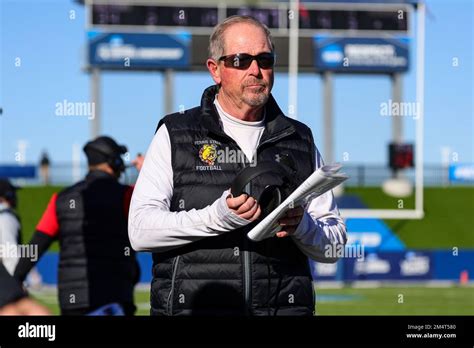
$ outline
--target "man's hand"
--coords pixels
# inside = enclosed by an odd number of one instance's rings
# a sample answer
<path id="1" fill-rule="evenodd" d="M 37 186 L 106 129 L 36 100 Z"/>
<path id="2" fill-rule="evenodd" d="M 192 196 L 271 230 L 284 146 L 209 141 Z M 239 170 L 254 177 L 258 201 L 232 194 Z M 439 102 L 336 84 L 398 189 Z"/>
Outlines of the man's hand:
<path id="1" fill-rule="evenodd" d="M 136 158 L 132 161 L 132 165 L 134 165 L 138 172 L 139 171 L 140 171 L 143 165 L 144 160 L 144 156 L 140 153 L 138 153 Z"/>
<path id="2" fill-rule="evenodd" d="M 304 214 L 304 209 L 300 206 L 295 208 L 288 210 L 286 214 L 278 221 L 283 230 L 277 233 L 276 232 L 276 236 L 280 238 L 289 236 L 289 235 L 293 234 L 301 221 Z"/>
<path id="3" fill-rule="evenodd" d="M 230 210 L 240 217 L 250 221 L 254 221 L 260 217 L 261 211 L 260 205 L 258 204 L 256 199 L 246 194 L 243 194 L 237 197 L 230 197 L 226 199 L 227 204 Z"/>

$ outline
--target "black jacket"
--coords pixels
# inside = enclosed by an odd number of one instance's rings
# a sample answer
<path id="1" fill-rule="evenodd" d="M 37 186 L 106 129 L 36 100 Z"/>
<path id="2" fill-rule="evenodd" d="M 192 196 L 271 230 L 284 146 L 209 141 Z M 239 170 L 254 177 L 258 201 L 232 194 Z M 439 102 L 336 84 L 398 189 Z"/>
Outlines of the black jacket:
<path id="1" fill-rule="evenodd" d="M 138 276 L 138 267 L 134 252 L 131 247 L 128 237 L 127 226 L 127 217 L 124 210 L 124 196 L 127 186 L 120 184 L 113 176 L 101 171 L 92 171 L 87 175 L 86 179 L 66 189 L 57 195 L 56 210 L 59 227 L 60 257 L 59 263 L 58 288 L 60 306 L 63 314 L 84 314 L 106 304 L 114 302 L 121 303 L 125 310 L 126 314 L 132 314 L 135 310 L 133 303 L 133 292 Z"/>
<path id="2" fill-rule="evenodd" d="M 252 226 L 245 227 L 214 237 L 208 237 L 165 252 L 153 254 L 154 263 L 151 296 L 151 315 L 312 315 L 314 310 L 314 294 L 308 260 L 290 238 L 272 238 L 259 242 L 250 241 L 246 234 Z M 218 115 L 213 103 L 217 87 L 211 86 L 203 93 L 201 106 L 164 117 L 157 126 L 166 125 L 171 141 L 174 192 L 171 202 L 170 211 L 177 211 L 203 208 L 213 203 L 229 187 L 239 171 L 250 163 L 233 161 L 219 161 L 213 156 L 204 157 L 203 148 L 211 146 L 213 151 L 240 151 L 238 146 L 221 128 Z M 315 167 L 314 143 L 310 129 L 298 121 L 285 117 L 271 96 L 266 106 L 265 129 L 257 150 L 257 162 L 273 160 L 283 156 L 290 157 L 295 167 L 294 184 L 298 185 L 312 173 Z M 276 178 L 271 176 L 255 180 L 252 184 L 252 195 L 258 197 L 259 193 Z"/>

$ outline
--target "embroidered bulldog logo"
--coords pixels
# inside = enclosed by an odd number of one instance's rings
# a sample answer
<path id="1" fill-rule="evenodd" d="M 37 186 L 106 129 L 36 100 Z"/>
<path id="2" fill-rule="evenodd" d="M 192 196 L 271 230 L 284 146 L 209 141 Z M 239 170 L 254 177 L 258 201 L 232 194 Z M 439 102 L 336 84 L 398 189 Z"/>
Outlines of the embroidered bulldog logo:
<path id="1" fill-rule="evenodd" d="M 199 156 L 201 160 L 205 163 L 210 166 L 213 166 L 217 157 L 217 148 L 216 144 L 204 144 L 201 148 L 199 152 Z"/>

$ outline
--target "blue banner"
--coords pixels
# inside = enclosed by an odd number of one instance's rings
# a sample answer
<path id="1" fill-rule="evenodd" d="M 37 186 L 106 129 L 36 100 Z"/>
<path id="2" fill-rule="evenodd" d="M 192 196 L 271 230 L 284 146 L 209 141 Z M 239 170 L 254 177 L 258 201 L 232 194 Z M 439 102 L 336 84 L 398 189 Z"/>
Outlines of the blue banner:
<path id="1" fill-rule="evenodd" d="M 446 280 L 459 280 L 462 272 L 466 272 L 469 277 L 474 277 L 474 251 L 458 250 L 455 247 L 454 250 L 440 251 L 434 252 L 434 262 L 436 266 L 433 279 Z"/>
<path id="2" fill-rule="evenodd" d="M 321 263 L 310 261 L 310 265 L 313 279 L 321 281 L 331 281 L 342 280 L 343 276 L 342 272 L 343 270 L 343 262 L 338 262 L 330 264 L 326 263 Z"/>
<path id="3" fill-rule="evenodd" d="M 344 280 L 356 281 L 365 280 L 426 280 L 432 278 L 433 261 L 431 253 L 427 252 L 420 252 L 408 251 L 406 252 L 392 252 L 370 253 L 366 254 L 363 260 L 359 260 L 354 258 L 344 260 Z"/>
<path id="4" fill-rule="evenodd" d="M 42 278 L 42 282 L 45 284 L 57 284 L 57 276 L 59 260 L 59 253 L 55 252 L 46 252 L 41 258 L 36 267 Z M 151 283 L 152 267 L 152 260 L 151 253 L 137 252 L 137 260 L 139 264 L 140 270 L 140 283 Z"/>
<path id="5" fill-rule="evenodd" d="M 406 281 L 415 280 L 419 281 L 426 280 L 444 280 L 459 281 L 462 272 L 470 278 L 474 277 L 474 250 L 456 250 L 442 250 L 428 251 L 412 250 L 393 252 L 367 252 L 363 258 L 342 257 L 338 262 L 332 264 L 318 263 L 310 260 L 311 271 L 315 281 L 352 281 L 375 280 Z M 48 251 L 40 260 L 37 265 L 44 284 L 57 284 L 58 253 Z M 151 254 L 138 252 L 137 257 L 141 270 L 140 283 L 151 283 L 152 267 L 152 261 Z"/>
<path id="6" fill-rule="evenodd" d="M 17 165 L 1 165 L 0 168 L 0 178 L 35 178 L 36 176 L 36 166 L 30 165 L 23 165 L 25 166 Z"/>
<path id="7" fill-rule="evenodd" d="M 323 35 L 318 35 L 313 38 L 314 42 L 315 58 L 315 66 L 318 71 L 351 72 L 382 73 L 403 72 L 408 71 L 409 65 L 409 39 L 404 37 L 390 38 L 345 38 Z"/>
<path id="8" fill-rule="evenodd" d="M 442 280 L 459 281 L 463 273 L 465 278 L 474 277 L 474 250 L 439 250 L 431 251 L 409 250 L 401 252 L 367 252 L 363 259 L 359 258 L 341 258 L 336 264 L 326 264 L 310 261 L 313 278 L 317 281 L 337 280 L 346 281 L 381 280 L 399 281 L 422 280 Z"/>
<path id="9" fill-rule="evenodd" d="M 89 31 L 88 36 L 89 41 L 88 62 L 89 66 L 99 67 L 103 69 L 119 69 L 128 70 L 155 69 L 164 69 L 168 68 L 181 69 L 188 67 L 190 57 L 189 48 L 191 37 L 189 33 L 173 34 L 141 33 L 128 33 Z"/>

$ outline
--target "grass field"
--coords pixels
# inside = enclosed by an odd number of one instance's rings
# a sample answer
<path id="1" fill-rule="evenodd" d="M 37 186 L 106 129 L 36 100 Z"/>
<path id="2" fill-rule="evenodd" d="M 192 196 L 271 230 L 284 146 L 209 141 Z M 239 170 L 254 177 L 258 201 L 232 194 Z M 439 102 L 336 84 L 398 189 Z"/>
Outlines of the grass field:
<path id="1" fill-rule="evenodd" d="M 60 191 L 63 187 L 55 186 L 46 186 L 42 187 L 25 187 L 18 191 L 18 212 L 22 223 L 23 243 L 27 243 L 31 238 L 36 226 L 40 219 L 53 193 Z M 58 242 L 54 242 L 49 251 L 59 251 L 59 246 Z"/>
<path id="2" fill-rule="evenodd" d="M 424 205 L 425 217 L 421 220 L 386 220 L 387 225 L 392 229 L 405 244 L 409 248 L 432 249 L 450 249 L 455 246 L 459 248 L 474 248 L 474 235 L 473 231 L 474 221 L 474 187 L 430 187 L 424 189 Z M 399 199 L 385 195 L 380 188 L 347 188 L 346 192 L 357 194 L 370 208 L 385 209 L 397 209 L 399 205 Z M 403 200 L 403 209 L 414 209 L 414 195 Z"/>
<path id="3" fill-rule="evenodd" d="M 353 288 L 348 287 L 340 289 L 316 289 L 317 299 L 317 315 L 434 315 L 474 315 L 474 287 L 454 287 L 442 288 L 420 287 L 392 287 L 370 288 Z M 59 314 L 55 290 L 45 292 L 34 292 L 34 297 L 47 306 L 55 314 Z M 149 315 L 149 291 L 136 291 L 136 304 L 138 308 L 137 315 Z"/>
<path id="4" fill-rule="evenodd" d="M 461 248 L 474 248 L 474 234 L 472 228 L 474 224 L 474 187 L 458 187 L 440 188 L 425 188 L 425 218 L 421 220 L 387 220 L 386 222 L 405 244 L 409 248 L 438 249 L 450 249 L 454 246 Z M 62 188 L 53 186 L 49 187 L 27 187 L 19 191 L 19 213 L 22 218 L 24 242 L 29 240 L 53 192 L 57 192 Z M 346 192 L 356 194 L 371 208 L 379 208 L 396 209 L 399 203 L 398 199 L 389 197 L 382 192 L 380 188 L 347 188 Z M 403 204 L 404 210 L 413 208 L 413 197 L 404 199 Z M 50 250 L 57 251 L 59 246 L 55 243 Z"/>

